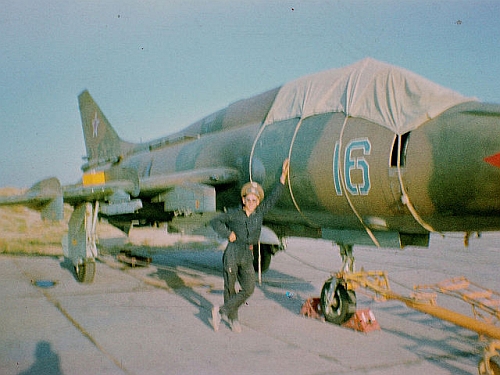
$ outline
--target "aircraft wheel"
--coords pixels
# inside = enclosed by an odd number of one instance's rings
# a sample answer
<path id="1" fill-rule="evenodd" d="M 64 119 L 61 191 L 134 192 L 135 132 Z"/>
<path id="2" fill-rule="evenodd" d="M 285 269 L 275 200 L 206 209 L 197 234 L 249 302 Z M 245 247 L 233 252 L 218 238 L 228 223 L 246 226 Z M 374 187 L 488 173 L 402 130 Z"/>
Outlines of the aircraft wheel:
<path id="1" fill-rule="evenodd" d="M 85 259 L 82 263 L 75 266 L 75 270 L 78 281 L 82 283 L 92 283 L 94 279 L 96 266 L 95 261 L 94 259 Z"/>
<path id="2" fill-rule="evenodd" d="M 331 278 L 326 281 L 322 288 L 320 301 L 322 310 L 326 320 L 329 322 L 340 325 L 350 319 L 356 310 L 356 297 L 354 291 L 348 291 L 344 285 L 340 283 L 335 278 Z"/>
<path id="3" fill-rule="evenodd" d="M 272 256 L 271 245 L 265 244 L 261 244 L 261 271 L 264 272 L 268 270 L 270 266 Z M 256 250 L 254 245 L 254 257 L 253 264 L 255 272 L 258 272 L 259 266 L 259 253 L 257 248 Z"/>
<path id="4" fill-rule="evenodd" d="M 482 359 L 479 363 L 478 367 L 479 373 L 481 375 L 500 375 L 500 356 L 496 355 L 489 358 L 489 370 L 487 367 L 484 359 Z"/>

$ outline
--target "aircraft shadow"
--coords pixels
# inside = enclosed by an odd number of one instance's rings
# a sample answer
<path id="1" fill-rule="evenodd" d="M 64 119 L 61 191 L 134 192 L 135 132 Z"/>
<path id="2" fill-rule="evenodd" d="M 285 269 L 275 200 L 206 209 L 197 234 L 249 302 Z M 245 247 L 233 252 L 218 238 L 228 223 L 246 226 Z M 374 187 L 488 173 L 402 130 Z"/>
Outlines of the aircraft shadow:
<path id="1" fill-rule="evenodd" d="M 305 301 L 315 289 L 311 283 L 307 281 L 272 269 L 272 264 L 270 269 L 262 275 L 262 285 L 256 285 L 263 293 L 265 297 L 277 303 L 287 310 L 295 314 L 299 314 L 302 306 Z"/>
<path id="2" fill-rule="evenodd" d="M 281 304 L 292 311 L 297 311 L 296 306 L 302 295 L 310 293 L 315 290 L 313 285 L 308 281 L 272 269 L 272 264 L 270 269 L 264 273 L 262 279 L 262 285 L 256 285 L 264 294 L 268 298 Z M 206 250 L 202 252 L 192 251 L 194 252 L 187 251 L 163 253 L 152 258 L 155 265 L 161 264 L 165 264 L 171 267 L 182 267 L 206 275 L 214 276 L 222 278 L 222 252 Z M 218 293 L 222 294 L 224 290 L 216 290 L 212 289 L 210 293 Z M 300 305 L 304 302 L 300 300 Z"/>
<path id="3" fill-rule="evenodd" d="M 196 315 L 202 322 L 211 327 L 211 313 L 212 303 L 194 288 L 205 287 L 208 293 L 222 295 L 224 290 L 216 288 L 212 285 L 206 285 L 205 276 L 222 277 L 222 258 L 223 252 L 210 244 L 195 244 L 183 243 L 165 247 L 152 249 L 146 246 L 128 246 L 126 250 L 131 250 L 136 254 L 150 256 L 153 264 L 157 270 L 149 276 L 163 280 L 174 292 L 199 309 Z M 298 314 L 307 295 L 314 291 L 314 287 L 310 282 L 272 269 L 272 263 L 271 268 L 263 274 L 262 285 L 256 285 L 263 293 L 266 298 L 276 302 L 292 313 Z M 250 298 L 248 304 L 252 303 Z"/>
<path id="4" fill-rule="evenodd" d="M 75 267 L 70 259 L 66 258 L 63 258 L 59 265 L 60 265 L 61 268 L 67 270 L 72 276 L 77 282 L 78 280 L 75 270 Z"/>
<path id="5" fill-rule="evenodd" d="M 406 320 L 422 325 L 424 327 L 419 335 L 411 334 L 403 329 L 382 327 L 383 331 L 402 338 L 409 342 L 404 347 L 423 360 L 429 361 L 445 370 L 457 375 L 466 375 L 471 373 L 454 365 L 449 361 L 460 359 L 465 363 L 476 366 L 475 361 L 479 361 L 477 347 L 479 344 L 477 334 L 449 323 L 419 312 L 407 308 L 403 305 L 380 306 L 378 309 L 387 313 L 401 317 Z M 441 339 L 431 337 L 426 332 L 430 326 L 434 326 L 441 331 L 449 333 Z M 470 345 L 470 351 L 464 349 L 464 345 Z"/>
<path id="6" fill-rule="evenodd" d="M 271 269 L 264 273 L 262 279 L 262 285 L 256 285 L 263 293 L 266 298 L 276 302 L 286 309 L 294 313 L 299 313 L 303 303 L 308 298 L 303 296 L 313 292 L 315 288 L 310 282 L 272 269 L 272 261 L 271 263 Z M 163 253 L 154 257 L 153 260 L 154 264 L 163 263 L 173 267 L 185 267 L 191 270 L 213 276 L 222 277 L 222 252 L 218 250 L 206 250 L 202 252 L 195 252 L 186 251 Z M 223 290 L 217 290 L 211 289 L 211 293 L 223 294 Z M 251 297 L 247 303 L 251 304 Z"/>

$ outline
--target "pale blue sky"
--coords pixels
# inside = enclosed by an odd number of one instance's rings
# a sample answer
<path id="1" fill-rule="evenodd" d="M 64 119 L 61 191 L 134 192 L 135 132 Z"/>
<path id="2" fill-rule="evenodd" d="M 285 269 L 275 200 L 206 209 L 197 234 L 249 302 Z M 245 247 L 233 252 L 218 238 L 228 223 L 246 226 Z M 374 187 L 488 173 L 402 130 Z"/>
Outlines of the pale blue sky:
<path id="1" fill-rule="evenodd" d="M 0 124 L 2 131 L 0 142 L 0 186 L 28 187 L 42 178 L 56 176 L 64 183 L 75 183 L 81 176 L 80 166 L 85 152 L 76 96 L 87 88 L 122 138 L 136 143 L 167 135 L 233 102 L 281 85 L 300 76 L 353 63 L 368 56 L 405 68 L 467 96 L 474 96 L 484 101 L 500 103 L 500 2 L 496 0 L 417 1 L 393 0 L 315 0 L 276 1 L 268 0 L 173 0 L 92 0 L 78 1 L 56 0 L 0 0 L 3 4 L 0 15 Z"/>

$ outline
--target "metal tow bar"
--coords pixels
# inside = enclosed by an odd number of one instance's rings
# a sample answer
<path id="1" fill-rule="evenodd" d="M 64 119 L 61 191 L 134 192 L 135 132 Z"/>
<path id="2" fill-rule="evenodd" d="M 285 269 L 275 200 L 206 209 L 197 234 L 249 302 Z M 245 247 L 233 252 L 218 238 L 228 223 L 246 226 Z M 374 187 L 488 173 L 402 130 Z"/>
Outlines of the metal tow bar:
<path id="1" fill-rule="evenodd" d="M 478 365 L 479 375 L 500 375 L 500 327 L 496 325 L 500 320 L 500 294 L 471 282 L 463 277 L 459 277 L 443 281 L 439 283 L 430 285 L 419 285 L 414 287 L 415 292 L 409 297 L 393 292 L 390 287 L 387 272 L 383 271 L 366 271 L 362 270 L 358 272 L 348 272 L 342 271 L 335 274 L 336 279 L 343 281 L 349 291 L 363 288 L 375 294 L 372 298 L 379 301 L 390 300 L 398 300 L 406 304 L 409 308 L 426 313 L 442 320 L 450 322 L 456 325 L 478 333 L 479 337 L 488 341 L 484 351 L 484 356 Z M 437 305 L 437 293 L 443 294 L 458 298 L 472 306 L 473 317 L 459 313 Z"/>

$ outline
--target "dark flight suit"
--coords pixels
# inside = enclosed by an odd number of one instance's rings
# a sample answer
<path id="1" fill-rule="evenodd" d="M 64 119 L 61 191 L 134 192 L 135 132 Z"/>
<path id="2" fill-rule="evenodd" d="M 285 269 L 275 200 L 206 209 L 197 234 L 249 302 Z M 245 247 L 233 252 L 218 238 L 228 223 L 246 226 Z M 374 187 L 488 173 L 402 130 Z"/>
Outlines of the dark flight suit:
<path id="1" fill-rule="evenodd" d="M 255 272 L 253 266 L 253 248 L 257 251 L 256 245 L 259 241 L 262 224 L 264 215 L 273 207 L 281 195 L 284 189 L 284 184 L 278 183 L 271 194 L 262 202 L 250 216 L 246 215 L 245 211 L 241 208 L 229 210 L 215 218 L 211 221 L 211 225 L 218 235 L 224 238 L 228 238 L 232 231 L 236 234 L 236 241 L 228 243 L 223 256 L 224 280 L 224 304 L 220 309 L 220 313 L 226 315 L 229 320 L 238 320 L 238 308 L 253 294 L 255 286 Z M 236 279 L 239 282 L 241 289 L 237 294 L 235 290 Z"/>

